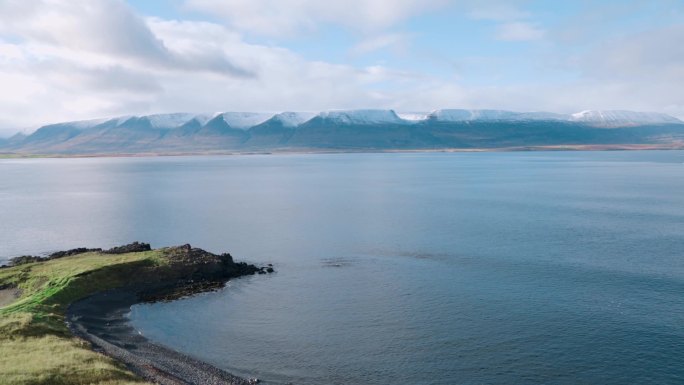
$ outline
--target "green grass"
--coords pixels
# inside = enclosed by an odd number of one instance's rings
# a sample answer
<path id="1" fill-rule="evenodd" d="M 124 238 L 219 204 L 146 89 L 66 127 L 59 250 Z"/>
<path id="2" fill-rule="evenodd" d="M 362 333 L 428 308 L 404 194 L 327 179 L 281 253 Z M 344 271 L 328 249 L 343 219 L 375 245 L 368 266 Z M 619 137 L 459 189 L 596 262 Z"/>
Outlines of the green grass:
<path id="1" fill-rule="evenodd" d="M 145 252 L 116 255 L 89 253 L 8 268 L 0 269 L 0 286 L 10 285 L 22 290 L 21 296 L 14 302 L 0 309 L 0 385 L 49 385 L 93 384 L 106 385 L 145 384 L 122 365 L 108 357 L 90 350 L 87 343 L 72 336 L 64 323 L 65 311 L 69 303 L 99 291 L 126 285 L 137 279 L 143 280 L 150 274 L 164 273 L 165 262 L 163 249 Z"/>

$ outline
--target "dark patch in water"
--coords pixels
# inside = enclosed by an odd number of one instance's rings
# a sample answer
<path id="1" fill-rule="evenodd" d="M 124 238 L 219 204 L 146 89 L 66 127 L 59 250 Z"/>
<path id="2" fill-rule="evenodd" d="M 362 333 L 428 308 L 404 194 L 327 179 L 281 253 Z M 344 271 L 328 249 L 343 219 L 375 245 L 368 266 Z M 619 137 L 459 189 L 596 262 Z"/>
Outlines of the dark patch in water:
<path id="1" fill-rule="evenodd" d="M 322 260 L 322 263 L 323 267 L 347 267 L 351 266 L 354 262 L 353 260 L 346 258 L 341 257 L 339 258 L 326 258 Z"/>

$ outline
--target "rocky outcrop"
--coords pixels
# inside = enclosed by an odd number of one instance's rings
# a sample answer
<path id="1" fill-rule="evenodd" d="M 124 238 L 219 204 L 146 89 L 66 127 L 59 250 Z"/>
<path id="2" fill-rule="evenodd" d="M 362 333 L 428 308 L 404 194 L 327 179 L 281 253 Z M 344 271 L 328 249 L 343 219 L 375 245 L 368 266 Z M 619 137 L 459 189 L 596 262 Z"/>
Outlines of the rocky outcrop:
<path id="1" fill-rule="evenodd" d="M 9 259 L 8 264 L 0 266 L 3 267 L 15 266 L 29 263 L 40 262 L 91 252 L 99 252 L 105 254 L 123 254 L 128 253 L 148 251 L 152 250 L 150 244 L 146 243 L 134 242 L 133 243 L 112 248 L 104 251 L 102 248 L 87 248 L 83 247 L 54 252 L 46 256 L 39 256 L 27 255 L 16 257 Z"/>
<path id="2" fill-rule="evenodd" d="M 99 252 L 103 250 L 100 248 L 77 248 L 64 251 L 60 251 L 52 253 L 46 258 L 47 260 L 61 258 L 74 255 L 86 253 L 91 252 Z"/>
<path id="3" fill-rule="evenodd" d="M 149 243 L 141 243 L 137 241 L 129 244 L 111 248 L 107 250 L 102 251 L 102 253 L 107 254 L 123 254 L 137 252 L 152 251 L 151 247 Z"/>
<path id="4" fill-rule="evenodd" d="M 242 262 L 235 262 L 229 253 L 216 254 L 187 245 L 159 249 L 153 263 L 135 265 L 135 270 L 117 270 L 113 267 L 105 272 L 108 276 L 119 275 L 126 277 L 126 285 L 95 294 L 71 304 L 67 312 L 67 325 L 73 334 L 90 342 L 94 349 L 125 363 L 128 368 L 145 379 L 163 385 L 195 384 L 246 385 L 259 383 L 255 378 L 247 379 L 239 377 L 180 353 L 153 343 L 138 333 L 130 326 L 126 315 L 134 303 L 143 302 L 168 301 L 202 292 L 219 289 L 230 279 L 246 275 L 263 274 L 274 271 L 272 265 L 260 267 Z M 89 278 L 81 275 L 82 280 Z"/>
<path id="5" fill-rule="evenodd" d="M 235 262 L 229 253 L 215 254 L 199 248 L 193 248 L 189 243 L 181 246 L 171 247 L 163 249 L 164 261 L 167 265 L 164 270 L 165 274 L 157 274 L 146 281 L 146 287 L 138 292 L 142 301 L 169 301 L 201 292 L 215 290 L 221 288 L 229 279 L 247 275 L 252 275 L 264 271 L 265 267 L 259 267 L 243 262 Z"/>
<path id="6" fill-rule="evenodd" d="M 48 258 L 38 256 L 26 255 L 22 256 L 14 257 L 10 259 L 9 258 L 8 265 L 2 265 L 2 267 L 8 267 L 21 265 L 36 262 L 40 262 L 45 260 Z"/>
<path id="7" fill-rule="evenodd" d="M 7 266 L 3 265 L 3 267 L 11 266 L 15 266 L 24 264 L 38 262 L 43 262 L 49 260 L 61 258 L 85 253 L 90 252 L 100 252 L 103 250 L 100 248 L 76 248 L 63 251 L 54 252 L 45 257 L 37 256 L 27 255 L 11 258 Z"/>

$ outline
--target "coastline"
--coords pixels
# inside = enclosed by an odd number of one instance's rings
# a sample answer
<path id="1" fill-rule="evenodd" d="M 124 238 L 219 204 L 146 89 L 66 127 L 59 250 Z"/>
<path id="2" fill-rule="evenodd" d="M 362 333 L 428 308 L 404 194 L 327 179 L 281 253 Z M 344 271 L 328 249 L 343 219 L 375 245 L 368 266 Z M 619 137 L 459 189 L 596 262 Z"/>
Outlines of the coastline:
<path id="1" fill-rule="evenodd" d="M 70 305 L 67 311 L 67 324 L 72 334 L 91 343 L 93 349 L 124 363 L 132 372 L 145 379 L 163 385 L 178 385 L 183 384 L 248 385 L 256 383 L 255 379 L 247 379 L 236 376 L 202 361 L 150 341 L 139 333 L 131 326 L 127 315 L 132 305 L 141 302 L 134 289 L 116 289 L 98 293 Z"/>
<path id="2" fill-rule="evenodd" d="M 202 156 L 235 156 L 258 155 L 298 155 L 331 154 L 397 153 L 462 153 L 485 152 L 508 152 L 563 151 L 627 151 L 684 150 L 684 144 L 678 143 L 671 144 L 657 144 L 579 145 L 570 144 L 566 145 L 530 146 L 467 148 L 428 148 L 406 149 L 308 149 L 276 149 L 269 151 L 190 151 L 168 152 L 110 153 L 60 153 L 48 154 L 0 152 L 0 159 L 15 159 L 70 158 L 124 158 Z"/>
<path id="3" fill-rule="evenodd" d="M 0 266 L 0 288 L 9 299 L 0 308 L 0 383 L 10 383 L 16 385 L 105 383 L 109 385 L 156 384 L 168 385 L 194 384 L 239 385 L 256 384 L 258 380 L 240 378 L 201 361 L 148 341 L 127 324 L 127 315 L 133 303 L 176 299 L 221 288 L 231 279 L 247 275 L 273 273 L 272 265 L 260 267 L 242 262 L 235 262 L 229 253 L 215 254 L 189 245 L 152 249 L 149 244 L 136 242 L 106 250 L 81 248 L 53 253 L 47 256 L 21 256 L 10 259 L 9 264 Z"/>

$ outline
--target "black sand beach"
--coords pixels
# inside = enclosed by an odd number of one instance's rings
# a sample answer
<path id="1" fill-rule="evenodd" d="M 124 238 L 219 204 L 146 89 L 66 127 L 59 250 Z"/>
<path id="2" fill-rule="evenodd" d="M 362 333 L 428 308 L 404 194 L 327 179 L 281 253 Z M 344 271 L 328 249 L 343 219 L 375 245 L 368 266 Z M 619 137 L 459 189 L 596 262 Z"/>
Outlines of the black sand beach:
<path id="1" fill-rule="evenodd" d="M 67 313 L 67 320 L 69 328 L 75 335 L 92 343 L 94 349 L 125 363 L 133 372 L 148 380 L 164 385 L 245 385 L 257 383 L 256 379 L 246 379 L 238 377 L 215 367 L 166 347 L 151 342 L 129 325 L 127 316 L 131 306 L 140 301 L 134 290 L 111 290 L 96 294 L 71 305 Z"/>

